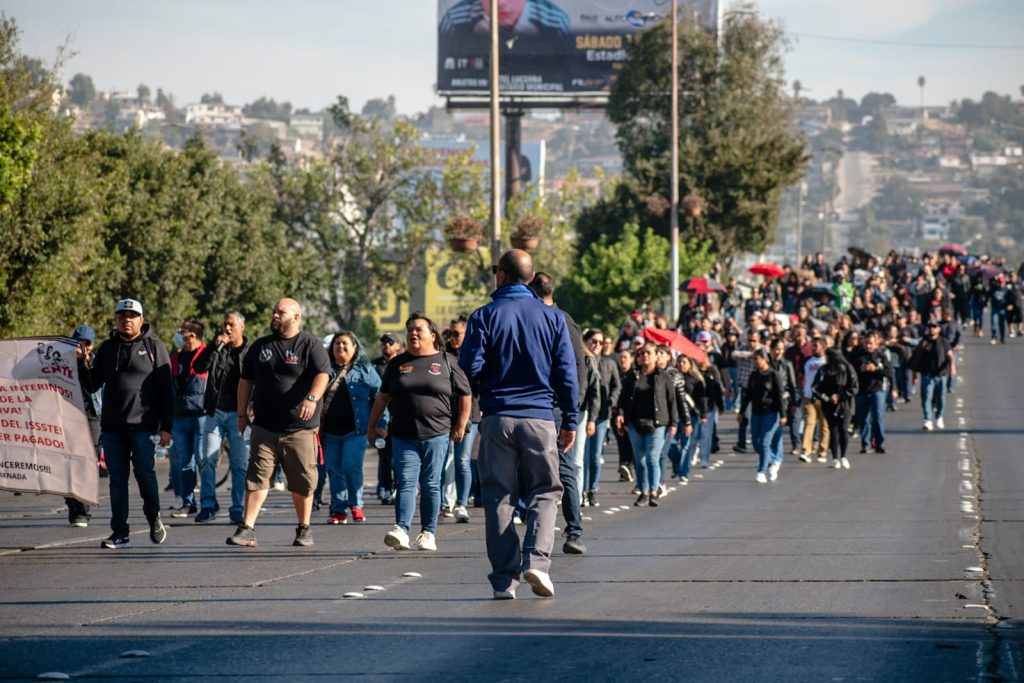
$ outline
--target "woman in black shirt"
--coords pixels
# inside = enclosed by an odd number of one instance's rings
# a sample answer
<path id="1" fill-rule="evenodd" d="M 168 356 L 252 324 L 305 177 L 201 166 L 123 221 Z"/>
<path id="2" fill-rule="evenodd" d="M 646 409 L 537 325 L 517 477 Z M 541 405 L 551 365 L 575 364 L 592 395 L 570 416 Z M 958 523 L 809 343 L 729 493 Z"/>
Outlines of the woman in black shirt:
<path id="1" fill-rule="evenodd" d="M 654 345 L 647 344 L 636 351 L 637 368 L 625 375 L 619 402 L 619 413 L 616 417 L 616 432 L 628 433 L 634 454 L 640 495 L 635 502 L 636 506 L 647 505 L 657 508 L 661 475 L 660 459 L 666 434 L 674 436 L 679 418 L 673 382 L 657 365 Z"/>
<path id="2" fill-rule="evenodd" d="M 821 402 L 823 413 L 830 430 L 830 449 L 832 457 L 832 468 L 837 469 L 841 467 L 849 469 L 850 465 L 846 455 L 849 437 L 849 433 L 846 428 L 850 420 L 852 403 L 858 391 L 858 379 L 853 367 L 845 360 L 841 351 L 833 348 L 826 351 L 826 364 L 817 372 L 812 388 L 812 398 Z"/>
<path id="3" fill-rule="evenodd" d="M 410 549 L 408 535 L 415 509 L 417 481 L 421 490 L 421 530 L 414 545 L 421 550 L 437 550 L 435 535 L 441 500 L 441 477 L 450 442 L 461 442 L 470 416 L 471 396 L 469 382 L 453 356 L 444 352 L 440 333 L 434 321 L 414 313 L 406 322 L 407 351 L 393 358 L 385 368 L 381 388 L 370 419 L 372 425 L 388 407 L 392 413 L 389 429 L 392 438 L 393 458 L 397 492 L 395 504 L 396 523 L 385 537 L 385 544 L 398 550 Z M 384 430 L 377 430 L 384 437 Z"/>
<path id="4" fill-rule="evenodd" d="M 782 438 L 782 428 L 786 423 L 786 413 L 787 409 L 784 389 L 780 375 L 772 366 L 769 354 L 766 348 L 760 347 L 753 352 L 755 369 L 752 373 L 743 392 L 742 401 L 738 417 L 743 421 L 748 404 L 751 410 L 750 423 L 752 439 L 758 456 L 758 465 L 756 479 L 758 483 L 777 480 L 783 457 Z"/>

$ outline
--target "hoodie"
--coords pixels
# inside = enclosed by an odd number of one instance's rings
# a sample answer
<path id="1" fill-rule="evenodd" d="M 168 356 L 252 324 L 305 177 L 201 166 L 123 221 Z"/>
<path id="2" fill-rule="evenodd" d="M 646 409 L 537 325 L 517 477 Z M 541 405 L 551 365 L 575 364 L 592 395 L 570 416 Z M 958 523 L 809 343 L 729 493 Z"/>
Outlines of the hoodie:
<path id="1" fill-rule="evenodd" d="M 122 340 L 116 330 L 102 343 L 94 356 L 92 366 L 87 368 L 80 359 L 78 370 L 88 390 L 94 393 L 104 388 L 101 427 L 104 432 L 130 431 L 171 432 L 175 409 L 169 356 L 163 343 L 153 335 L 149 324 L 144 324 L 138 337 L 130 342 Z"/>
<path id="2" fill-rule="evenodd" d="M 554 421 L 553 405 L 557 404 L 562 414 L 561 429 L 575 430 L 578 422 L 579 385 L 575 356 L 564 317 L 556 308 L 547 306 L 525 284 L 509 284 L 491 293 L 492 302 L 476 310 L 469 318 L 464 341 L 459 353 L 459 364 L 479 389 L 479 404 L 484 417 L 494 415 Z"/>

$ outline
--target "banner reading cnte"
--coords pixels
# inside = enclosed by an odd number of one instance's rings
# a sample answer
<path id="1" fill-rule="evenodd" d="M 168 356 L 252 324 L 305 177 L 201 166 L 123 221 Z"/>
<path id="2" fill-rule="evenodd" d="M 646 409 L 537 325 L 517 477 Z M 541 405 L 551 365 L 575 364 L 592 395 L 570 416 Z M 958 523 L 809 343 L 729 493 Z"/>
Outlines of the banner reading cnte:
<path id="1" fill-rule="evenodd" d="M 43 337 L 0 340 L 0 489 L 23 492 L 51 493 L 75 498 L 90 505 L 98 503 L 98 472 L 95 453 L 85 412 L 83 395 L 78 376 L 76 357 L 77 343 L 65 338 Z"/>

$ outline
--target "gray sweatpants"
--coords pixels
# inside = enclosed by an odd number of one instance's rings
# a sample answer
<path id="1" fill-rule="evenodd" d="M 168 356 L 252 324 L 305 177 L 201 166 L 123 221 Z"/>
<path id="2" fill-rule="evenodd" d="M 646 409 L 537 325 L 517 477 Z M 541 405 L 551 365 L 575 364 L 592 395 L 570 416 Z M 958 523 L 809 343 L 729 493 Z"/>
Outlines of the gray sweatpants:
<path id="1" fill-rule="evenodd" d="M 488 577 L 495 591 L 517 587 L 523 572 L 531 568 L 549 572 L 558 502 L 563 489 L 558 474 L 557 434 L 554 421 L 488 415 L 480 422 L 478 467 L 485 518 L 487 554 L 493 570 Z M 514 505 L 521 496 L 527 506 L 526 531 L 522 546 L 513 522 Z"/>

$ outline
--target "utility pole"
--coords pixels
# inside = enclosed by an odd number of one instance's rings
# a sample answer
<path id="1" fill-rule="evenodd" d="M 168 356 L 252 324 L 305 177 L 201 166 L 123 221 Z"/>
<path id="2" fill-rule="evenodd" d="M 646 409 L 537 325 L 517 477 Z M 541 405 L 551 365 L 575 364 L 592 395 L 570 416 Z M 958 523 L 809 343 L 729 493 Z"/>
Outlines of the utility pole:
<path id="1" fill-rule="evenodd" d="M 802 180 L 797 188 L 798 194 L 798 206 L 796 230 L 796 266 L 798 270 L 803 260 L 803 216 L 804 202 L 808 188 L 806 181 Z"/>
<path id="2" fill-rule="evenodd" d="M 680 239 L 679 228 L 679 127 L 678 26 L 678 0 L 672 0 L 671 39 L 671 67 L 672 71 L 671 88 L 671 167 L 670 220 L 671 251 L 670 292 L 671 309 L 669 315 L 674 317 L 678 315 L 680 310 L 679 291 L 679 243 Z"/>
<path id="3" fill-rule="evenodd" d="M 499 62 L 499 17 L 498 0 L 490 0 L 490 142 L 491 164 L 491 254 L 492 264 L 497 264 L 501 256 L 501 182 L 500 159 L 500 97 L 499 81 L 500 77 Z"/>

